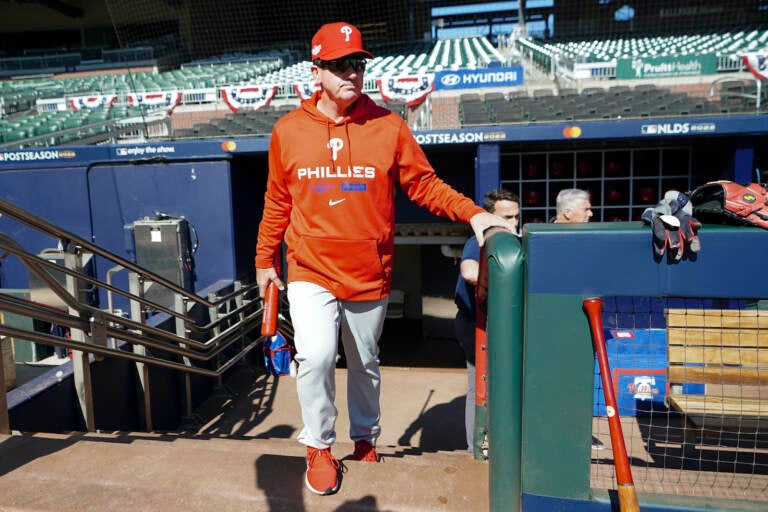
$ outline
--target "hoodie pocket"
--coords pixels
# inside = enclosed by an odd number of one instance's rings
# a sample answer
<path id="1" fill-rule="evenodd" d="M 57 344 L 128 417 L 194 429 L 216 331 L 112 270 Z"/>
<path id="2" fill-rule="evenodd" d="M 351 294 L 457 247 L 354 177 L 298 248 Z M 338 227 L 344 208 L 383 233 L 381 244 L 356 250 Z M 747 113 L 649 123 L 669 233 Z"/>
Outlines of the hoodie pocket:
<path id="1" fill-rule="evenodd" d="M 380 288 L 384 282 L 384 271 L 376 240 L 352 240 L 309 237 L 305 235 L 295 253 L 297 263 L 310 270 L 341 286 L 340 292 L 346 295 L 353 295 Z"/>

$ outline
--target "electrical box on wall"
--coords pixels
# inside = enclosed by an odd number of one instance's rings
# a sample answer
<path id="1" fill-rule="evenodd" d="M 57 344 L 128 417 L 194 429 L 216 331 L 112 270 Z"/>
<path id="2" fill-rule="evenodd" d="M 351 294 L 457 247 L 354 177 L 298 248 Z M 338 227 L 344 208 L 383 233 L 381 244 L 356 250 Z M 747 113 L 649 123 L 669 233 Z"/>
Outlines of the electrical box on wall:
<path id="1" fill-rule="evenodd" d="M 194 249 L 191 242 L 189 223 L 185 218 L 163 218 L 159 219 L 142 219 L 134 222 L 133 227 L 136 263 L 140 266 L 160 276 L 190 292 L 194 292 L 194 262 L 193 257 Z M 147 281 L 144 292 L 145 298 L 168 308 L 173 308 L 174 302 L 174 292 L 161 285 Z"/>

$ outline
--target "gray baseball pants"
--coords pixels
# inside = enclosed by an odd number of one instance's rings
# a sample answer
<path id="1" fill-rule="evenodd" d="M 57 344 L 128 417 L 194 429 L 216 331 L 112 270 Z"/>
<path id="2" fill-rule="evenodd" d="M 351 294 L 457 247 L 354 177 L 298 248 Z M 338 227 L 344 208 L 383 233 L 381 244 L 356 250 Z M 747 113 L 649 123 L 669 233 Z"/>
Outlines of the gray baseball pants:
<path id="1" fill-rule="evenodd" d="M 296 384 L 304 426 L 298 437 L 299 443 L 322 449 L 330 447 L 336 440 L 335 424 L 337 419 L 335 373 L 340 333 L 347 365 L 347 403 L 350 421 L 350 437 L 353 441 L 365 440 L 374 445 L 380 433 L 380 378 L 378 341 L 383 328 L 388 298 L 372 301 L 347 301 L 338 299 L 321 286 L 307 282 L 292 282 L 287 285 L 291 317 L 295 333 L 296 359 L 298 368 Z"/>

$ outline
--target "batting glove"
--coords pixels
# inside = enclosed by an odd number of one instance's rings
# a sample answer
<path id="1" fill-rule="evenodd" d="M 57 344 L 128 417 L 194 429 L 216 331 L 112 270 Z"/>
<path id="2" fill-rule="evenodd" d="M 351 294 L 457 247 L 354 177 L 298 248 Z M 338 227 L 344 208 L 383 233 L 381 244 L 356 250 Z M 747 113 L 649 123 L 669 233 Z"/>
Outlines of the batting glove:
<path id="1" fill-rule="evenodd" d="M 652 228 L 654 253 L 660 257 L 668 251 L 668 257 L 673 261 L 680 261 L 687 250 L 693 253 L 701 251 L 701 243 L 698 234 L 701 224 L 692 214 L 692 207 L 687 194 L 672 190 L 667 192 L 660 202 L 653 208 L 647 208 L 642 215 L 642 220 Z"/>

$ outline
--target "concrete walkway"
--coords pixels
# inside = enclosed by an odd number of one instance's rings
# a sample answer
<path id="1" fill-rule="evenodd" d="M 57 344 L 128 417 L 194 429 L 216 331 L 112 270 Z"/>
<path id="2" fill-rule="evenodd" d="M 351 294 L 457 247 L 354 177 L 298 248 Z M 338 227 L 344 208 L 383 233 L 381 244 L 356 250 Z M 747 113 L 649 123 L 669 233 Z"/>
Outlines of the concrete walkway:
<path id="1" fill-rule="evenodd" d="M 346 467 L 340 492 L 332 496 L 315 496 L 304 487 L 305 449 L 293 439 L 301 426 L 293 378 L 286 376 L 277 378 L 243 367 L 226 382 L 226 392 L 215 394 L 197 410 L 198 428 L 188 433 L 135 433 L 47 434 L 0 436 L 0 511 L 245 511 L 463 511 L 488 509 L 488 463 L 477 461 L 463 447 L 463 403 L 467 374 L 461 369 L 384 367 L 382 371 L 382 435 L 378 444 L 385 461 L 379 465 L 348 460 L 353 448 L 347 433 L 345 369 L 337 369 L 338 440 L 333 451 Z"/>

